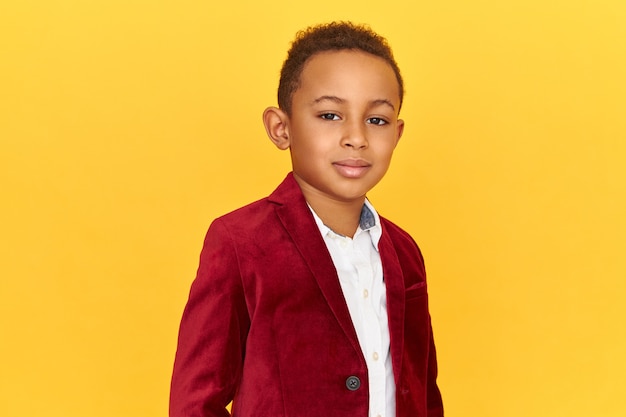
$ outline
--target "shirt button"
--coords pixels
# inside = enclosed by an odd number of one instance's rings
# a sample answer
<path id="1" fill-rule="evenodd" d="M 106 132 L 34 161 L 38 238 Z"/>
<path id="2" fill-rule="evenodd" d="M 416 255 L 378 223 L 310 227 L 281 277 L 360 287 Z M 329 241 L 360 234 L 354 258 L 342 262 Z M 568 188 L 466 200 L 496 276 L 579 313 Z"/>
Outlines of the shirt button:
<path id="1" fill-rule="evenodd" d="M 364 289 L 363 292 L 363 298 L 368 298 L 369 294 L 369 293 L 367 289 Z"/>
<path id="2" fill-rule="evenodd" d="M 355 391 L 359 389 L 361 384 L 360 379 L 355 376 L 351 376 L 346 379 L 346 387 L 351 391 Z"/>
<path id="3" fill-rule="evenodd" d="M 374 361 L 377 361 L 379 358 L 379 354 L 376 352 L 374 352 L 372 356 Z"/>

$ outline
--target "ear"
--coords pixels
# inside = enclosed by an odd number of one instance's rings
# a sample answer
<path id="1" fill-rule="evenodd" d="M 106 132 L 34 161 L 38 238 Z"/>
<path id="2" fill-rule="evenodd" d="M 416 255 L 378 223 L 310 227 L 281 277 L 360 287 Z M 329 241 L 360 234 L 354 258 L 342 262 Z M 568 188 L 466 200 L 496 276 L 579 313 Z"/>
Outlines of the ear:
<path id="1" fill-rule="evenodd" d="M 402 136 L 404 129 L 405 123 L 404 125 L 404 120 L 398 118 L 396 126 L 397 130 L 397 134 L 396 145 L 397 145 L 399 141 Z"/>
<path id="2" fill-rule="evenodd" d="M 268 136 L 275 146 L 281 150 L 285 150 L 289 148 L 290 144 L 289 131 L 289 118 L 284 111 L 276 107 L 268 107 L 263 114 L 263 122 Z"/>

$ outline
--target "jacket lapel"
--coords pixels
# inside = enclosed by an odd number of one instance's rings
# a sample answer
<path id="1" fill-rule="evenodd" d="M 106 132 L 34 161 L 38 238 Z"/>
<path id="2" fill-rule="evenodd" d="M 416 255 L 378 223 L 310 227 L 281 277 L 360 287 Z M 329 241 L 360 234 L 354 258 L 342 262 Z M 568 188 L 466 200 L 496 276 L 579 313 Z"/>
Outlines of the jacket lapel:
<path id="1" fill-rule="evenodd" d="M 387 309 L 390 339 L 390 348 L 392 360 L 392 365 L 397 384 L 399 382 L 402 356 L 403 356 L 404 336 L 405 297 L 403 273 L 397 253 L 389 235 L 385 229 L 385 222 L 381 218 L 381 224 L 383 228 L 383 232 L 379 244 L 379 251 L 383 268 L 383 276 L 385 281 L 387 302 Z"/>
<path id="2" fill-rule="evenodd" d="M 280 186 L 270 195 L 269 200 L 277 204 L 276 213 L 317 282 L 322 293 L 341 327 L 357 352 L 362 355 L 358 340 L 333 262 L 309 208 L 291 172 Z"/>

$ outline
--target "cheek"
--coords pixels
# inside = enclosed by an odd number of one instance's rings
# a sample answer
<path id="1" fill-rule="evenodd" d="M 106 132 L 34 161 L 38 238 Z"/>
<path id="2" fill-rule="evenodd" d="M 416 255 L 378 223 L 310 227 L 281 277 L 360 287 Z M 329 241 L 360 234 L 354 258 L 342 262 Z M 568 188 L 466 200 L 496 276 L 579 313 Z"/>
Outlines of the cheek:
<path id="1" fill-rule="evenodd" d="M 395 141 L 391 138 L 385 138 L 382 140 L 377 142 L 374 146 L 375 152 L 377 156 L 380 160 L 389 160 L 392 156 L 395 149 Z"/>

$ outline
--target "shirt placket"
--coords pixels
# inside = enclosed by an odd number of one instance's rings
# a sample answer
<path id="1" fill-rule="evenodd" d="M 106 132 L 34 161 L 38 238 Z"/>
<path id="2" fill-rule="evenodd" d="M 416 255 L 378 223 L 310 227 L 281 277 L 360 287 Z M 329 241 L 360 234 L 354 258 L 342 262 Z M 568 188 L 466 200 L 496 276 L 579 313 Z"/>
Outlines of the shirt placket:
<path id="1" fill-rule="evenodd" d="M 370 416 L 383 416 L 386 408 L 384 383 L 386 375 L 384 363 L 384 352 L 382 352 L 382 343 L 380 322 L 374 288 L 374 271 L 372 263 L 368 256 L 370 252 L 368 245 L 371 245 L 371 240 L 367 231 L 355 236 L 352 250 L 353 254 L 352 258 L 358 277 L 359 304 L 364 323 L 369 324 L 363 327 L 365 343 L 363 347 L 369 374 L 371 402 Z"/>

